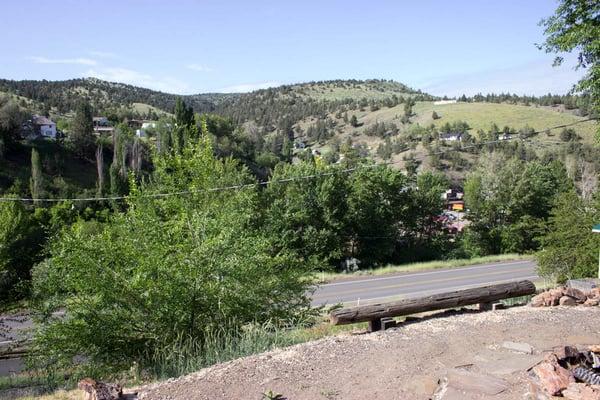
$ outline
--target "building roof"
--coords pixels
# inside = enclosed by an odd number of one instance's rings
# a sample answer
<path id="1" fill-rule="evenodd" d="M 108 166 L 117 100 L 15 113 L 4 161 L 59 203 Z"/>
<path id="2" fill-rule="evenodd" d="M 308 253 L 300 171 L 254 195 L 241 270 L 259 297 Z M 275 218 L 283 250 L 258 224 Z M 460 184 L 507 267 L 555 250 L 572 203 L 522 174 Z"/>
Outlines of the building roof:
<path id="1" fill-rule="evenodd" d="M 44 116 L 34 115 L 32 119 L 33 124 L 38 125 L 51 125 L 55 124 L 54 122 L 47 117 Z"/>
<path id="2" fill-rule="evenodd" d="M 448 138 L 461 137 L 462 135 L 462 133 L 458 132 L 450 132 L 446 133 L 442 133 L 440 134 L 440 138 L 444 139 Z"/>

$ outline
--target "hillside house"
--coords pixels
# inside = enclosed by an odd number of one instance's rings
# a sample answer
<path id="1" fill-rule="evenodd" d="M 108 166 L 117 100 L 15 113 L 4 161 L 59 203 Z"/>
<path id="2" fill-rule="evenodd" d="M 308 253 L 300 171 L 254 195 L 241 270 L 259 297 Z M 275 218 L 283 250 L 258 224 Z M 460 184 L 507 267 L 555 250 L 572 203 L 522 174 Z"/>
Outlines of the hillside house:
<path id="1" fill-rule="evenodd" d="M 97 116 L 99 117 L 93 117 L 93 125 L 94 133 L 100 134 L 102 133 L 106 133 L 111 134 L 114 130 L 110 122 L 107 118 L 102 116 Z"/>
<path id="2" fill-rule="evenodd" d="M 45 138 L 56 139 L 57 135 L 56 123 L 47 117 L 45 116 L 33 115 L 32 122 L 33 130 L 36 135 L 41 136 Z"/>
<path id="3" fill-rule="evenodd" d="M 449 132 L 445 133 L 440 133 L 439 136 L 440 140 L 449 142 L 456 141 L 461 141 L 462 139 L 462 133 L 458 132 Z"/>
<path id="4" fill-rule="evenodd" d="M 440 133 L 439 138 L 440 136 L 440 140 L 449 142 L 456 141 L 461 141 L 462 139 L 462 133 L 458 132 L 450 132 L 448 133 Z"/>
<path id="5" fill-rule="evenodd" d="M 146 137 L 147 135 L 147 131 L 149 130 L 156 129 L 157 125 L 157 123 L 153 121 L 142 122 L 140 129 L 136 129 L 136 136 L 140 137 Z"/>
<path id="6" fill-rule="evenodd" d="M 446 207 L 447 210 L 461 212 L 465 210 L 464 194 L 461 190 L 455 189 L 449 189 L 444 193 L 443 192 L 442 197 L 445 201 Z"/>

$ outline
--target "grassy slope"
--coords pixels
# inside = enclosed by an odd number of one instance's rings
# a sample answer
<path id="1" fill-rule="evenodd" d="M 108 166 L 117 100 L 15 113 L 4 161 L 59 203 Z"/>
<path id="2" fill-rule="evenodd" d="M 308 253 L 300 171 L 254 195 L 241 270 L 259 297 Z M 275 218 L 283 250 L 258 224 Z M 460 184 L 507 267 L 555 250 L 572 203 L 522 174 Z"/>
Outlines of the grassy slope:
<path id="1" fill-rule="evenodd" d="M 412 95 L 406 91 L 405 88 L 394 82 L 379 82 L 375 84 L 362 83 L 358 84 L 348 84 L 342 87 L 333 83 L 315 84 L 306 84 L 294 85 L 292 88 L 296 93 L 319 100 L 340 100 L 349 98 L 358 99 L 366 98 L 367 99 L 383 99 L 391 97 L 394 94 L 406 97 Z"/>
<path id="2" fill-rule="evenodd" d="M 417 115 L 414 121 L 426 125 L 433 123 L 438 127 L 445 123 L 460 120 L 468 122 L 474 133 L 479 129 L 488 131 L 492 123 L 496 123 L 501 128 L 507 126 L 517 129 L 522 128 L 528 125 L 536 130 L 544 130 L 553 126 L 571 123 L 582 120 L 587 118 L 576 116 L 568 112 L 557 111 L 542 107 L 506 104 L 484 103 L 460 103 L 441 105 L 435 105 L 431 102 L 420 102 L 413 108 Z M 596 125 L 594 120 L 573 126 L 584 141 L 589 142 L 593 141 Z M 437 120 L 432 120 L 431 115 L 434 110 L 441 118 Z M 555 137 L 561 130 L 556 130 Z"/>

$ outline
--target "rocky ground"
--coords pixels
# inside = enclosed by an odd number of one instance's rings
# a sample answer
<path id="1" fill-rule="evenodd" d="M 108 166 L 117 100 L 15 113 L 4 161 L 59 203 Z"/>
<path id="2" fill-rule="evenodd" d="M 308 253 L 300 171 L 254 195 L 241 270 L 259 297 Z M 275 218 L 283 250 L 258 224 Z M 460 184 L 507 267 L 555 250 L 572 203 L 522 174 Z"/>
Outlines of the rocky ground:
<path id="1" fill-rule="evenodd" d="M 139 398 L 144 400 L 265 399 L 264 393 L 271 391 L 291 400 L 313 399 L 517 399 L 530 398 L 529 369 L 538 363 L 556 346 L 600 344 L 600 307 L 554 307 L 546 308 L 516 307 L 511 309 L 486 312 L 469 312 L 457 314 L 441 314 L 418 321 L 401 324 L 396 328 L 376 333 L 347 334 L 240 359 L 211 367 L 183 377 L 143 387 L 139 391 Z"/>

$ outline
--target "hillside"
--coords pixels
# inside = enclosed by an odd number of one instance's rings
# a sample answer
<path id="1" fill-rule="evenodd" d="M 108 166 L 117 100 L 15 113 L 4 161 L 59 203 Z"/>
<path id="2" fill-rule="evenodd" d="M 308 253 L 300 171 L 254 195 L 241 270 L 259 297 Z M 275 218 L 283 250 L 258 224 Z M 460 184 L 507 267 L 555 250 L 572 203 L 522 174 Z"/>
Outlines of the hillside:
<path id="1" fill-rule="evenodd" d="M 150 106 L 157 111 L 172 112 L 178 95 L 161 92 L 126 84 L 109 82 L 94 78 L 85 78 L 61 81 L 31 80 L 19 81 L 0 79 L 0 92 L 18 96 L 27 101 L 31 105 L 38 107 L 44 106 L 57 112 L 63 114 L 73 110 L 79 101 L 88 101 L 93 107 L 100 110 L 112 108 L 128 107 L 136 104 L 146 111 Z M 181 96 L 199 112 L 209 112 L 214 110 L 215 106 L 223 99 L 235 95 L 213 94 L 199 94 L 195 95 Z"/>

